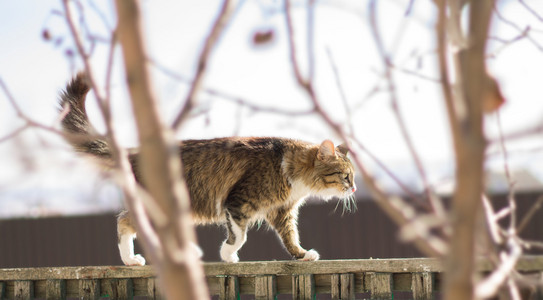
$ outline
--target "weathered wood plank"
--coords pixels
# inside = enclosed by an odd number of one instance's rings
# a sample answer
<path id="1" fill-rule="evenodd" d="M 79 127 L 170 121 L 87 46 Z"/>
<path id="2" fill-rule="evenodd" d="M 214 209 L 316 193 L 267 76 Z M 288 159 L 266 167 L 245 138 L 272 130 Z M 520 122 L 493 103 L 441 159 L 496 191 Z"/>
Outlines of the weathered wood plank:
<path id="1" fill-rule="evenodd" d="M 341 285 L 340 274 L 333 274 L 331 277 L 331 284 L 330 291 L 331 297 L 333 300 L 337 300 L 341 299 Z"/>
<path id="2" fill-rule="evenodd" d="M 0 281 L 9 280 L 26 280 L 30 279 L 35 280 L 60 279 L 96 279 L 119 278 L 136 278 L 154 277 L 155 273 L 151 266 L 87 266 L 85 267 L 55 267 L 33 268 L 20 268 L 0 269 Z"/>
<path id="3" fill-rule="evenodd" d="M 104 294 L 113 299 L 133 299 L 133 283 L 131 279 L 103 279 L 102 282 L 102 289 L 100 290 L 100 294 Z"/>
<path id="4" fill-rule="evenodd" d="M 79 281 L 79 299 L 86 300 L 95 300 L 100 298 L 100 283 L 98 279 L 85 279 Z"/>
<path id="5" fill-rule="evenodd" d="M 66 280 L 66 297 L 69 298 L 79 298 L 79 294 L 80 284 L 79 280 L 69 279 L 71 280 Z"/>
<path id="6" fill-rule="evenodd" d="M 293 299 L 299 300 L 304 299 L 314 299 L 316 293 L 315 288 L 315 282 L 313 274 L 305 274 L 301 275 L 292 275 L 292 289 Z"/>
<path id="7" fill-rule="evenodd" d="M 355 274 L 333 274 L 331 277 L 331 286 L 330 293 L 332 299 L 355 299 Z"/>
<path id="8" fill-rule="evenodd" d="M 412 287 L 411 287 L 413 295 L 413 299 L 420 300 L 433 299 L 433 277 L 432 273 L 426 272 L 421 273 L 412 273 Z"/>
<path id="9" fill-rule="evenodd" d="M 355 278 L 354 274 L 341 274 L 340 276 L 341 290 L 340 288 L 341 294 L 341 299 L 355 299 Z"/>
<path id="10" fill-rule="evenodd" d="M 254 284 L 255 292 L 254 290 L 256 300 L 275 300 L 277 292 L 276 283 L 276 275 L 267 275 L 265 276 L 256 276 L 255 279 L 255 286 Z"/>
<path id="11" fill-rule="evenodd" d="M 0 300 L 2 300 L 6 298 L 7 298 L 6 293 L 6 283 L 4 282 L 0 282 Z"/>
<path id="12" fill-rule="evenodd" d="M 14 299 L 19 300 L 24 300 L 33 299 L 34 297 L 34 285 L 33 281 L 29 280 L 21 280 L 19 281 L 15 281 L 14 286 Z"/>
<path id="13" fill-rule="evenodd" d="M 392 273 L 383 273 L 371 272 L 373 273 L 368 273 L 370 281 L 370 285 L 371 299 L 392 299 Z"/>
<path id="14" fill-rule="evenodd" d="M 154 299 L 154 278 L 133 278 L 132 281 L 134 292 L 134 297 L 140 296 L 149 297 L 149 299 Z"/>
<path id="15" fill-rule="evenodd" d="M 376 272 L 381 273 L 391 272 L 396 273 L 401 272 L 405 273 L 424 272 L 443 272 L 443 266 L 440 260 L 431 258 L 414 258 L 412 259 L 375 259 L 353 260 L 325 260 L 312 262 L 296 261 L 241 262 L 236 264 L 214 263 L 205 263 L 204 267 L 207 276 L 235 275 L 264 275 L 269 274 L 280 275 L 303 274 L 330 274 Z M 78 279 L 139 278 L 155 277 L 155 273 L 151 266 L 95 266 L 91 267 L 69 267 L 0 269 L 0 281 L 14 280 Z M 519 260 L 516 270 L 523 272 L 535 272 L 543 270 L 543 256 L 524 256 Z M 492 266 L 487 259 L 479 259 L 477 263 L 478 270 L 483 271 L 491 270 Z"/>
<path id="16" fill-rule="evenodd" d="M 53 279 L 48 279 L 50 280 L 46 280 L 46 297 L 44 297 L 48 300 L 62 300 L 66 299 L 66 282 L 65 280 Z"/>
<path id="17" fill-rule="evenodd" d="M 279 261 L 257 262 L 240 262 L 235 264 L 215 263 L 208 263 L 204 264 L 205 271 L 207 276 L 234 275 L 262 275 L 271 274 L 280 275 L 303 274 L 329 274 L 348 273 L 377 272 L 412 272 L 435 271 L 439 272 L 443 270 L 440 260 L 429 258 L 417 258 L 415 259 L 381 259 L 359 260 L 326 260 L 310 262 L 302 261 Z"/>
<path id="18" fill-rule="evenodd" d="M 239 279 L 238 276 L 222 276 L 224 277 L 219 277 L 219 299 L 224 300 L 235 300 L 240 299 Z"/>

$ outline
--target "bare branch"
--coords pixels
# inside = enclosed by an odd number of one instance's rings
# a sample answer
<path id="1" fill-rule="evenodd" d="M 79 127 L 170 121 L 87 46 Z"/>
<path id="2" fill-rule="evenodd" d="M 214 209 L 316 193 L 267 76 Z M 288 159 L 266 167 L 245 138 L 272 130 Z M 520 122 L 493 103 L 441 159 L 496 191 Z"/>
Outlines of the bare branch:
<path id="1" fill-rule="evenodd" d="M 470 299 L 474 296 L 473 276 L 475 271 L 474 264 L 475 235 L 474 230 L 479 210 L 481 206 L 480 197 L 483 192 L 483 167 L 485 146 L 485 139 L 483 133 L 483 98 L 486 86 L 487 78 L 484 55 L 492 9 L 492 1 L 484 1 L 472 0 L 469 7 L 469 27 L 466 40 L 460 30 L 460 11 L 465 1 L 449 1 L 451 17 L 448 21 L 456 25 L 448 28 L 452 44 L 461 50 L 455 55 L 458 93 L 454 96 L 459 100 L 455 103 L 449 81 L 448 74 L 445 25 L 447 21 L 445 1 L 436 1 L 438 6 L 439 14 L 436 30 L 443 91 L 448 112 L 449 122 L 452 133 L 456 158 L 456 187 L 452 201 L 451 222 L 453 230 L 446 265 L 448 272 L 446 276 L 444 289 L 445 299 Z M 464 107 L 461 112 L 456 104 Z"/>
<path id="2" fill-rule="evenodd" d="M 277 107 L 268 107 L 256 104 L 258 101 L 244 99 L 242 97 L 229 94 L 214 88 L 202 87 L 201 91 L 209 95 L 217 97 L 222 100 L 226 101 L 245 107 L 254 112 L 276 114 L 287 116 L 299 116 L 310 115 L 315 112 L 313 108 L 306 110 L 288 110 Z M 183 76 L 161 64 L 156 60 L 149 58 L 149 62 L 160 71 L 166 75 L 180 82 L 192 84 L 191 80 Z"/>
<path id="3" fill-rule="evenodd" d="M 350 146 L 348 146 L 351 151 L 352 158 L 362 174 L 363 179 L 373 196 L 377 202 L 389 217 L 400 225 L 405 224 L 417 216 L 414 209 L 400 198 L 387 196 L 382 190 L 371 175 L 363 165 L 357 152 Z M 301 74 L 300 69 L 296 55 L 296 46 L 294 41 L 291 14 L 290 1 L 287 0 L 285 7 L 285 14 L 287 26 L 291 64 L 293 70 L 298 83 L 305 91 L 309 97 L 316 111 L 326 124 L 337 134 L 346 142 L 349 138 L 340 125 L 331 119 L 331 118 L 322 107 L 311 81 L 304 79 Z M 428 255 L 437 256 L 443 255 L 444 250 L 434 243 L 430 243 L 428 237 L 419 235 L 414 238 L 414 244 L 420 249 Z M 311 48 L 307 51 L 313 51 Z"/>
<path id="4" fill-rule="evenodd" d="M 375 43 L 379 54 L 383 62 L 385 69 L 384 75 L 386 79 L 393 111 L 399 126 L 402 135 L 411 155 L 424 186 L 424 192 L 434 212 L 440 217 L 445 217 L 445 211 L 442 204 L 437 198 L 432 196 L 431 188 L 429 184 L 423 164 L 413 143 L 403 116 L 400 110 L 393 76 L 391 59 L 384 48 L 379 31 L 378 32 L 376 17 L 376 1 L 374 0 L 370 2 L 370 26 Z"/>
<path id="5" fill-rule="evenodd" d="M 528 211 L 524 216 L 523 218 L 516 229 L 519 235 L 523 230 L 524 230 L 535 214 L 542 206 L 543 202 L 543 196 L 540 196 L 534 204 Z"/>
<path id="6" fill-rule="evenodd" d="M 532 8 L 527 4 L 526 4 L 524 0 L 518 0 L 521 5 L 527 10 L 535 17 L 541 22 L 543 22 L 543 17 L 540 15 Z"/>
<path id="7" fill-rule="evenodd" d="M 522 29 L 520 26 L 513 22 L 505 18 L 500 12 L 496 6 L 494 6 L 494 14 L 498 19 L 499 20 L 511 27 L 517 30 L 521 35 L 525 32 L 526 32 L 526 37 L 539 51 L 543 51 L 543 46 L 536 41 L 529 33 L 532 29 L 529 27 Z"/>
<path id="8" fill-rule="evenodd" d="M 30 126 L 27 122 L 26 124 L 14 130 L 10 133 L 3 137 L 0 137 L 0 143 L 2 143 L 9 140 L 14 137 L 21 133 L 30 127 Z"/>
<path id="9" fill-rule="evenodd" d="M 290 0 L 286 0 L 285 5 L 286 24 L 287 26 L 289 51 L 291 63 L 296 79 L 299 85 L 307 89 L 309 82 L 304 79 L 301 72 L 297 57 L 297 53 L 295 39 L 294 30 L 292 21 L 291 10 L 291 4 Z M 308 28 L 308 30 L 312 30 L 312 28 Z"/>
<path id="10" fill-rule="evenodd" d="M 477 297 L 485 299 L 495 295 L 498 290 L 502 285 L 509 277 L 513 271 L 518 261 L 522 254 L 522 250 L 519 244 L 513 236 L 508 239 L 507 246 L 509 248 L 510 254 L 503 251 L 500 254 L 500 263 L 497 269 L 490 274 L 486 279 L 478 284 L 476 288 L 475 293 Z"/>
<path id="11" fill-rule="evenodd" d="M 194 98 L 201 88 L 205 74 L 208 60 L 212 50 L 215 46 L 227 25 L 230 21 L 235 5 L 236 7 L 237 0 L 224 0 L 224 1 L 219 14 L 209 34 L 204 43 L 204 47 L 201 52 L 198 60 L 197 71 L 187 96 L 180 111 L 180 112 L 173 122 L 173 128 L 178 129 L 183 121 L 190 112 L 190 111 L 194 105 Z"/>
<path id="12" fill-rule="evenodd" d="M 347 125 L 348 123 L 350 135 L 354 135 L 354 128 L 352 124 L 351 112 L 345 92 L 343 87 L 341 81 L 336 63 L 335 62 L 332 54 L 330 49 L 327 46 L 326 51 L 327 55 L 333 72 L 336 84 L 337 87 L 340 94 L 340 98 L 342 101 L 345 112 L 346 120 Z"/>
<path id="13" fill-rule="evenodd" d="M 129 92 L 132 100 L 140 144 L 140 160 L 142 179 L 150 196 L 154 199 L 162 211 L 166 213 L 168 219 L 165 226 L 157 226 L 155 230 L 162 245 L 164 257 L 154 262 L 167 298 L 176 299 L 208 299 L 209 297 L 204 280 L 204 275 L 200 260 L 195 253 L 186 250 L 190 248 L 189 241 L 195 241 L 195 236 L 190 209 L 189 196 L 187 188 L 183 181 L 182 166 L 173 132 L 167 130 L 161 122 L 152 90 L 147 67 L 145 50 L 141 30 L 140 11 L 136 0 L 132 1 L 118 0 L 116 4 L 118 17 L 119 40 L 122 46 L 126 76 L 128 80 Z M 146 240 L 146 248 L 152 250 L 152 241 Z M 180 250 L 184 255 L 183 259 L 179 260 L 177 254 Z"/>

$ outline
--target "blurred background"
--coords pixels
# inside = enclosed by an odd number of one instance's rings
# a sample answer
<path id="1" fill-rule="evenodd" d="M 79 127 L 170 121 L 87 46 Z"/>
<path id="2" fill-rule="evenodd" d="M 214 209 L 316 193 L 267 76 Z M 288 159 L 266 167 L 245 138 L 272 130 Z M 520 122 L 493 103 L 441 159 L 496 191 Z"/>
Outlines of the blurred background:
<path id="1" fill-rule="evenodd" d="M 67 82 L 83 66 L 66 23 L 62 1 L 25 1 L 0 2 L 0 78 L 3 84 L 0 98 L 0 267 L 13 267 L 120 264 L 116 243 L 115 216 L 123 207 L 122 193 L 110 179 L 74 153 L 68 144 L 50 129 L 58 129 L 58 96 Z M 178 133 L 179 138 L 210 138 L 224 136 L 282 136 L 318 143 L 327 138 L 341 142 L 317 116 L 307 112 L 312 105 L 296 84 L 290 66 L 282 1 L 247 1 L 240 1 L 233 20 L 212 54 L 203 90 L 198 96 L 198 103 L 189 120 Z M 421 193 L 423 187 L 392 110 L 381 61 L 370 30 L 367 1 L 316 1 L 314 16 L 315 85 L 325 108 L 335 122 L 349 128 L 351 134 L 363 143 L 369 153 L 364 162 L 389 193 L 404 195 L 398 181 L 415 193 Z M 489 72 L 498 80 L 506 102 L 499 112 L 487 115 L 485 126 L 490 143 L 487 155 L 487 189 L 497 208 L 502 205 L 512 186 L 505 176 L 504 155 L 499 141 L 500 125 L 506 138 L 507 161 L 518 197 L 519 216 L 523 216 L 538 200 L 543 174 L 543 105 L 541 80 L 543 71 L 543 23 L 538 12 L 543 12 L 543 2 L 500 0 L 496 4 L 487 53 Z M 392 62 L 400 109 L 433 189 L 446 198 L 454 188 L 454 158 L 438 78 L 434 31 L 436 10 L 431 1 L 378 0 L 378 28 Z M 161 1 L 143 1 L 147 45 L 155 90 L 165 121 L 171 122 L 181 106 L 195 72 L 197 57 L 222 1 Z M 319 250 L 323 259 L 406 257 L 421 256 L 414 248 L 398 240 L 398 230 L 371 200 L 362 183 L 358 181 L 357 210 L 345 213 L 335 200 L 325 203 L 312 199 L 301 209 L 300 222 L 302 246 Z M 116 22 L 112 1 L 68 1 L 68 7 L 76 16 L 78 28 L 86 38 L 85 46 L 97 78 L 104 84 L 111 34 Z M 137 147 L 134 123 L 123 77 L 119 48 L 114 55 L 112 85 L 112 107 L 115 131 L 124 147 Z M 240 254 L 242 260 L 290 259 L 273 232 L 262 228 L 252 230 Z M 221 228 L 212 226 L 197 228 L 206 261 L 218 261 L 218 248 L 225 236 Z M 294 1 L 293 18 L 300 59 L 304 68 L 308 18 L 304 1 Z M 521 234 L 528 239 L 542 239 L 541 213 L 539 209 Z M 87 108 L 94 125 L 100 132 L 105 129 L 92 94 Z"/>

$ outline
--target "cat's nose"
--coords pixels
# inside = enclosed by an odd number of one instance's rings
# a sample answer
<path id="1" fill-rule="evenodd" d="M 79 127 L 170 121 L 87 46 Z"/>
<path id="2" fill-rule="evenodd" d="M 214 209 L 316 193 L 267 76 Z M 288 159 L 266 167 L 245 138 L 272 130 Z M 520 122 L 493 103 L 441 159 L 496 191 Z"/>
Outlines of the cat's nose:
<path id="1" fill-rule="evenodd" d="M 351 190 L 352 193 L 356 192 L 356 186 L 353 186 Z"/>

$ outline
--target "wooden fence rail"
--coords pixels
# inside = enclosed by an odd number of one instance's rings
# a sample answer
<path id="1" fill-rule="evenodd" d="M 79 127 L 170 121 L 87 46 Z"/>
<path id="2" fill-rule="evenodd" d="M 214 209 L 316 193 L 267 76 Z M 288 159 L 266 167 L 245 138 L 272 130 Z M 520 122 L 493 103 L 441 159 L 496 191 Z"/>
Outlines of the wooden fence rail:
<path id="1" fill-rule="evenodd" d="M 328 294 L 333 299 L 353 299 L 362 293 L 364 298 L 377 299 L 391 299 L 394 292 L 412 292 L 412 299 L 432 299 L 435 292 L 439 290 L 442 268 L 440 260 L 427 258 L 409 259 L 330 260 L 312 262 L 286 261 L 224 263 L 204 263 L 210 293 L 221 299 L 239 299 L 242 294 L 254 295 L 255 299 L 274 299 L 281 294 L 290 294 L 293 299 L 314 299 L 316 294 Z M 160 294 L 157 288 L 155 275 L 151 267 L 100 266 L 98 267 L 71 267 L 0 269 L 0 299 L 71 299 L 131 299 L 136 296 L 140 299 L 160 299 Z M 517 265 L 517 270 L 524 273 L 533 273 L 539 276 L 543 270 L 543 256 L 523 257 Z M 480 260 L 478 267 L 482 272 L 492 270 L 492 265 L 486 260 Z"/>

